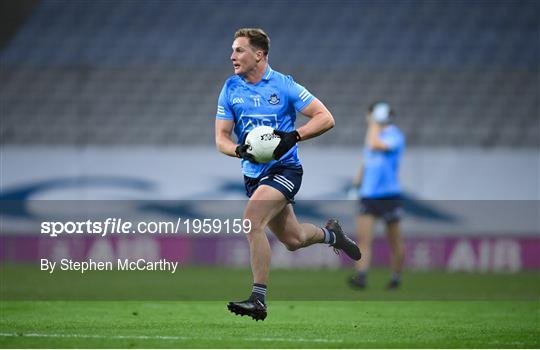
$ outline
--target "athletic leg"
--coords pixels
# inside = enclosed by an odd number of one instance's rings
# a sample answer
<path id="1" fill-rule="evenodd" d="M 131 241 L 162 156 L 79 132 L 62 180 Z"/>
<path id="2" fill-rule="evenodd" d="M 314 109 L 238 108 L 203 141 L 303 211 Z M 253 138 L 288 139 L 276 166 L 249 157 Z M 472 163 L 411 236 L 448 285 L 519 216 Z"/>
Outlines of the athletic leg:
<path id="1" fill-rule="evenodd" d="M 322 243 L 324 238 L 324 234 L 321 228 L 309 223 L 304 223 L 300 224 L 297 219 L 291 204 L 288 204 L 267 224 L 276 237 L 291 251 L 317 243 Z"/>
<path id="2" fill-rule="evenodd" d="M 401 281 L 401 275 L 402 267 L 404 259 L 404 245 L 401 238 L 400 231 L 399 221 L 393 221 L 387 223 L 386 229 L 386 233 L 388 241 L 390 246 L 391 252 L 391 268 L 393 272 L 392 278 L 388 286 L 390 288 L 396 288 L 400 285 Z"/>
<path id="3" fill-rule="evenodd" d="M 281 192 L 269 186 L 260 185 L 249 200 L 244 212 L 244 219 L 250 220 L 251 224 L 251 230 L 247 235 L 250 252 L 250 259 L 253 276 L 253 283 L 267 284 L 271 257 L 271 251 L 269 243 L 264 230 L 270 221 L 287 206 L 287 201 Z"/>
<path id="4" fill-rule="evenodd" d="M 289 204 L 277 215 L 269 222 L 269 227 L 279 240 L 291 251 L 306 247 L 316 243 L 327 243 L 335 249 L 343 250 L 352 260 L 359 260 L 361 257 L 360 251 L 356 243 L 346 236 L 340 226 L 336 219 L 332 219 L 328 220 L 324 228 L 319 227 L 309 223 L 298 223 L 291 204 Z"/>
<path id="5" fill-rule="evenodd" d="M 245 235 L 248 240 L 250 252 L 250 260 L 253 277 L 253 284 L 252 295 L 248 300 L 237 302 L 230 302 L 227 307 L 231 312 L 242 316 L 246 315 L 251 317 L 255 320 L 264 320 L 267 315 L 267 308 L 265 302 L 266 287 L 268 279 L 271 257 L 271 249 L 268 240 L 264 231 L 269 221 L 287 205 L 287 201 L 281 192 L 267 185 L 261 185 L 255 191 L 248 202 L 244 212 L 244 219 L 250 220 L 251 224 L 251 231 Z"/>
<path id="6" fill-rule="evenodd" d="M 356 276 L 353 276 L 349 281 L 350 287 L 362 289 L 367 286 L 367 274 L 371 264 L 372 248 L 373 232 L 376 219 L 374 215 L 368 214 L 362 214 L 357 217 L 356 223 L 357 229 L 357 239 L 363 258 L 356 263 Z"/>
<path id="7" fill-rule="evenodd" d="M 372 215 L 368 214 L 362 214 L 357 217 L 357 237 L 359 246 L 363 254 L 364 258 L 356 263 L 356 269 L 359 271 L 366 271 L 370 268 L 371 260 L 371 255 L 373 235 L 374 227 L 376 218 Z"/>

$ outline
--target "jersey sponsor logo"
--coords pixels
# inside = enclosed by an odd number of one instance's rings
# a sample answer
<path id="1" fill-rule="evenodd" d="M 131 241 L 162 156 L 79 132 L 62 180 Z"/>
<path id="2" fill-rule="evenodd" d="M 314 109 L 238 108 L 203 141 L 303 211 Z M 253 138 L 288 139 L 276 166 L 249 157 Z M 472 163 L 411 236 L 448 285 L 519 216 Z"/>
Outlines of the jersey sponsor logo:
<path id="1" fill-rule="evenodd" d="M 268 100 L 269 103 L 273 105 L 277 105 L 280 101 L 280 99 L 278 95 L 274 93 L 275 94 L 272 94 Z"/>
<path id="2" fill-rule="evenodd" d="M 217 110 L 217 114 L 220 115 L 224 115 L 226 114 L 225 111 L 224 107 L 219 105 L 218 104 Z"/>
<path id="3" fill-rule="evenodd" d="M 235 97 L 234 99 L 233 97 L 232 104 L 232 105 L 239 104 L 243 104 L 244 102 L 243 98 L 239 97 Z"/>
<path id="4" fill-rule="evenodd" d="M 240 116 L 239 121 L 242 125 L 242 129 L 245 132 L 249 132 L 254 128 L 260 126 L 268 126 L 272 127 L 276 129 L 280 127 L 277 121 L 277 114 L 245 114 Z"/>

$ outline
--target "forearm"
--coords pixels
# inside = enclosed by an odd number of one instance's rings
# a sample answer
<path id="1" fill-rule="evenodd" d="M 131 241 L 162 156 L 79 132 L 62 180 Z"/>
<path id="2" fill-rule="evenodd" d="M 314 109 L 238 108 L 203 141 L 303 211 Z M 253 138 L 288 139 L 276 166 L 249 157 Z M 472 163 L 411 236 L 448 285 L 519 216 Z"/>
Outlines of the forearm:
<path id="1" fill-rule="evenodd" d="M 301 140 L 306 140 L 320 135 L 324 133 L 334 127 L 335 122 L 333 117 L 329 111 L 327 111 L 318 113 L 308 120 L 308 122 L 299 128 L 297 130 L 300 136 Z"/>
<path id="2" fill-rule="evenodd" d="M 367 146 L 374 150 L 383 151 L 388 151 L 389 147 L 381 140 L 380 135 L 383 127 L 379 124 L 371 121 L 368 125 L 367 135 L 366 136 L 366 140 Z"/>
<path id="3" fill-rule="evenodd" d="M 379 136 L 381 129 L 380 125 L 374 122 L 369 122 L 368 127 L 366 139 L 367 143 L 370 147 L 374 147 L 376 145 L 380 142 L 379 137 Z"/>
<path id="4" fill-rule="evenodd" d="M 219 151 L 224 154 L 233 157 L 237 157 L 237 155 L 235 152 L 236 147 L 237 147 L 236 143 L 232 141 L 233 140 L 229 137 L 222 136 L 216 138 L 216 146 L 218 150 Z"/>

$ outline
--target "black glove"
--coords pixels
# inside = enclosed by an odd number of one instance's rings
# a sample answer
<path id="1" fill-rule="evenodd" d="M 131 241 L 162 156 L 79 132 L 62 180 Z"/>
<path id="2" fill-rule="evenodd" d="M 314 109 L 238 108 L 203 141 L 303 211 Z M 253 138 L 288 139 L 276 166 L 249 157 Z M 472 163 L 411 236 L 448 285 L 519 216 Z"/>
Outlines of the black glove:
<path id="1" fill-rule="evenodd" d="M 258 164 L 254 157 L 251 153 L 247 152 L 250 146 L 246 144 L 241 144 L 236 146 L 235 153 L 238 158 L 241 158 L 249 161 L 253 163 Z"/>
<path id="2" fill-rule="evenodd" d="M 298 132 L 295 130 L 291 132 L 287 132 L 281 131 L 274 129 L 274 133 L 280 137 L 280 142 L 276 148 L 273 153 L 274 159 L 278 160 L 294 146 L 301 138 Z"/>

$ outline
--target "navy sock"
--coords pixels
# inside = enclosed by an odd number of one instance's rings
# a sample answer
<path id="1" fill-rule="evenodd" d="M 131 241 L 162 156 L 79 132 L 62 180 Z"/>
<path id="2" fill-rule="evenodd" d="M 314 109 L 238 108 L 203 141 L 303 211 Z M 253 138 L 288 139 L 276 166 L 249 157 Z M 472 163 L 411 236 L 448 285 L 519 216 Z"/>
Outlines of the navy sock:
<path id="1" fill-rule="evenodd" d="M 358 277 L 361 281 L 365 282 L 367 278 L 367 271 L 363 270 L 357 272 L 358 276 Z"/>
<path id="2" fill-rule="evenodd" d="M 400 282 L 401 280 L 401 272 L 393 272 L 391 280 L 396 282 Z"/>
<path id="3" fill-rule="evenodd" d="M 325 228 L 321 228 L 324 234 L 324 238 L 323 243 L 328 243 L 326 244 L 333 245 L 335 242 L 336 238 L 334 233 Z"/>
<path id="4" fill-rule="evenodd" d="M 251 298 L 253 298 L 259 300 L 264 303 L 265 303 L 265 299 L 267 286 L 265 284 L 253 283 Z"/>

